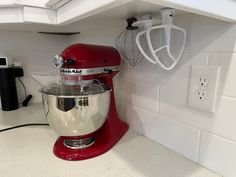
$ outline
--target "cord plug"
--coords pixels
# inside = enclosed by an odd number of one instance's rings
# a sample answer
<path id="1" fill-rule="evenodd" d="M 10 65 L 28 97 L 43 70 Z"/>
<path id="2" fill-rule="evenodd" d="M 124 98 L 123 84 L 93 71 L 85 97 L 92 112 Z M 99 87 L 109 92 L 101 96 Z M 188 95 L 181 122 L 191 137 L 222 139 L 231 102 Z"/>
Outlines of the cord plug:
<path id="1" fill-rule="evenodd" d="M 29 101 L 32 99 L 32 95 L 28 95 L 25 100 L 24 100 L 22 104 L 24 107 L 28 106 Z"/>

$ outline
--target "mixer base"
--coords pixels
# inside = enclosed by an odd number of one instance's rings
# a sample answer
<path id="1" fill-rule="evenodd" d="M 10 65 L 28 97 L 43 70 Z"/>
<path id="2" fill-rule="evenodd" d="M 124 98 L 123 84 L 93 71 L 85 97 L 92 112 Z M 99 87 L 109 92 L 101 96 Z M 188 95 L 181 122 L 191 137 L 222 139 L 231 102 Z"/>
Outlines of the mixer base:
<path id="1" fill-rule="evenodd" d="M 58 157 L 65 160 L 75 161 L 78 160 L 83 160 L 95 157 L 102 154 L 106 152 L 114 146 L 126 132 L 128 129 L 128 125 L 125 123 L 117 119 L 116 123 L 114 123 L 110 124 L 109 121 L 106 121 L 102 128 L 92 135 L 94 139 L 94 143 L 89 146 L 84 148 L 73 148 L 66 146 L 65 145 L 66 140 L 67 142 L 71 140 L 79 140 L 78 137 L 59 137 L 54 146 L 53 153 Z"/>
<path id="2" fill-rule="evenodd" d="M 89 138 L 77 139 L 65 139 L 63 144 L 65 144 L 63 145 L 71 149 L 82 149 L 86 148 L 90 146 L 94 143 L 94 138 L 90 137 Z"/>

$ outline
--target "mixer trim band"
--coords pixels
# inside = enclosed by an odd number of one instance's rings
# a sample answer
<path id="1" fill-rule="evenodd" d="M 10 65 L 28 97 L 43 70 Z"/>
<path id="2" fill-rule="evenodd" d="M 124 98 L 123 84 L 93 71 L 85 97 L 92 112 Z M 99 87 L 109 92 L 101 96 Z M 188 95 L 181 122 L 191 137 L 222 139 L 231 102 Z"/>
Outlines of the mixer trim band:
<path id="1" fill-rule="evenodd" d="M 104 67 L 92 68 L 80 69 L 66 68 L 62 68 L 60 69 L 60 73 L 64 75 L 66 74 L 67 75 L 90 75 L 104 73 L 109 73 L 111 71 L 118 71 L 120 70 L 120 66 L 107 66 L 109 67 Z"/>

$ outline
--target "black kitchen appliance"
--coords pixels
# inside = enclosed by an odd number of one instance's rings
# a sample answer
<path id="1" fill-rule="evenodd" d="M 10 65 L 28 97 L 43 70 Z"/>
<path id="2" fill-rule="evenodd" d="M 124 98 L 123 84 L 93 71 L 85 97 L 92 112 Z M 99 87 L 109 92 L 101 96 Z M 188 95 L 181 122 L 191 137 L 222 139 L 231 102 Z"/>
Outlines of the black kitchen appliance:
<path id="1" fill-rule="evenodd" d="M 2 67 L 4 68 L 0 68 L 0 91 L 2 110 L 5 111 L 9 111 L 14 110 L 19 108 L 19 104 L 18 101 L 16 83 L 15 78 L 18 77 L 22 77 L 23 75 L 23 69 L 19 67 Z"/>

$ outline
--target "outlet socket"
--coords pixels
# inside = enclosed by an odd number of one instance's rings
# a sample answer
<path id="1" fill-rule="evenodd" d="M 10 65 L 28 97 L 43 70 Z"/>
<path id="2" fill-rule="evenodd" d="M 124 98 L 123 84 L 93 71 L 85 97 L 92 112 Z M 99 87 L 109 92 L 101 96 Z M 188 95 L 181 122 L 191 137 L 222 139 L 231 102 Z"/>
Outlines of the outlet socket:
<path id="1" fill-rule="evenodd" d="M 200 75 L 199 78 L 199 85 L 203 87 L 207 87 L 208 83 L 208 79 L 207 76 L 203 75 Z"/>
<path id="2" fill-rule="evenodd" d="M 216 99 L 216 95 L 217 91 L 220 69 L 219 67 L 207 66 L 199 66 L 195 65 L 191 67 L 191 76 L 189 90 L 188 104 L 190 107 L 197 108 L 197 109 L 209 112 L 214 112 Z"/>
<path id="3" fill-rule="evenodd" d="M 207 99 L 207 93 L 206 89 L 202 88 L 204 89 L 197 89 L 195 96 L 197 97 L 195 98 L 200 100 L 198 101 L 203 101 Z"/>

